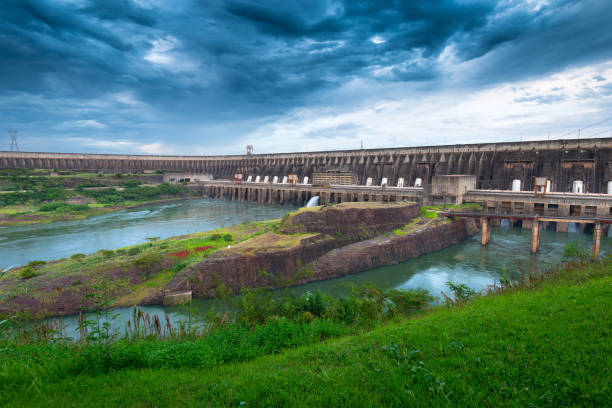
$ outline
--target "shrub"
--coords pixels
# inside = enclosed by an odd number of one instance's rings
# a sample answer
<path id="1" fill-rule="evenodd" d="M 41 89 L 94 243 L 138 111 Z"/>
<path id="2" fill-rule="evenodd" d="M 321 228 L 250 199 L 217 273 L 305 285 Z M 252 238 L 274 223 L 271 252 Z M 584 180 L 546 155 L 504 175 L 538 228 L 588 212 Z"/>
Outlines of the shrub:
<path id="1" fill-rule="evenodd" d="M 448 280 L 445 285 L 454 293 L 454 300 L 445 295 L 444 295 L 447 302 L 451 305 L 461 305 L 466 303 L 474 298 L 478 296 L 478 292 L 473 290 L 464 284 L 456 284 Z"/>
<path id="2" fill-rule="evenodd" d="M 109 250 L 103 249 L 97 252 L 102 255 L 103 258 L 107 258 L 111 257 L 115 255 L 115 253 L 113 250 Z"/>
<path id="3" fill-rule="evenodd" d="M 138 246 L 130 248 L 127 250 L 127 254 L 131 256 L 139 254 L 142 250 L 142 248 Z"/>
<path id="4" fill-rule="evenodd" d="M 228 233 L 228 234 L 223 235 L 223 240 L 228 243 L 233 241 L 234 239 L 233 235 Z"/>
<path id="5" fill-rule="evenodd" d="M 39 268 L 41 266 L 46 264 L 46 262 L 44 261 L 31 261 L 26 265 L 29 267 L 35 268 Z"/>
<path id="6" fill-rule="evenodd" d="M 573 261 L 586 261 L 589 257 L 589 252 L 582 245 L 579 241 L 572 241 L 567 243 L 564 247 L 563 254 L 562 256 L 564 261 L 570 262 Z"/>
<path id="7" fill-rule="evenodd" d="M 156 266 L 161 260 L 161 255 L 154 253 L 147 253 L 134 260 L 133 264 L 143 271 L 145 270 L 149 270 Z"/>
<path id="8" fill-rule="evenodd" d="M 38 275 L 38 273 L 36 269 L 32 267 L 28 266 L 25 266 L 19 273 L 19 277 L 22 279 L 29 279 L 34 277 Z"/>
<path id="9" fill-rule="evenodd" d="M 39 211 L 44 212 L 49 212 L 54 211 L 67 205 L 67 203 L 59 202 L 52 202 L 50 203 L 46 203 L 42 205 L 39 207 Z"/>
<path id="10" fill-rule="evenodd" d="M 54 211 L 59 212 L 76 212 L 88 210 L 89 206 L 85 204 L 71 204 L 63 202 L 51 202 L 43 204 L 39 207 L 39 211 L 44 212 L 50 212 Z"/>
<path id="11" fill-rule="evenodd" d="M 86 257 L 86 255 L 81 253 L 76 253 L 74 254 L 69 258 L 77 260 L 82 259 Z"/>
<path id="12" fill-rule="evenodd" d="M 143 183 L 141 181 L 136 179 L 131 179 L 133 180 L 128 180 L 122 183 L 123 186 L 126 187 L 136 187 Z"/>

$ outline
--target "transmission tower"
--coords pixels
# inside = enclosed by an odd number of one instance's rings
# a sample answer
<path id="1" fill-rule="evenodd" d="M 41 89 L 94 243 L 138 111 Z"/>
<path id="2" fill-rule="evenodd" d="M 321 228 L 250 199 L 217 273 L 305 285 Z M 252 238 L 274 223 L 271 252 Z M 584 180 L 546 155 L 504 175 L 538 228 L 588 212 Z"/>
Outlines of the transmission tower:
<path id="1" fill-rule="evenodd" d="M 18 140 L 17 142 L 18 134 L 19 132 L 16 130 L 8 130 L 9 136 L 10 136 L 11 144 L 10 150 L 13 151 L 19 151 Z"/>

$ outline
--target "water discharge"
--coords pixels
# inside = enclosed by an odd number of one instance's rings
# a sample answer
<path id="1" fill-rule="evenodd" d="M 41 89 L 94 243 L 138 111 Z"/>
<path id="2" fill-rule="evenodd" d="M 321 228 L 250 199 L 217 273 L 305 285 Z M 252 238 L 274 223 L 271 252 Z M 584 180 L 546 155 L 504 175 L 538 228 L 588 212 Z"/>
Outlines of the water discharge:
<path id="1" fill-rule="evenodd" d="M 308 202 L 306 205 L 306 207 L 311 207 L 318 206 L 319 204 L 319 196 L 313 196 Z"/>

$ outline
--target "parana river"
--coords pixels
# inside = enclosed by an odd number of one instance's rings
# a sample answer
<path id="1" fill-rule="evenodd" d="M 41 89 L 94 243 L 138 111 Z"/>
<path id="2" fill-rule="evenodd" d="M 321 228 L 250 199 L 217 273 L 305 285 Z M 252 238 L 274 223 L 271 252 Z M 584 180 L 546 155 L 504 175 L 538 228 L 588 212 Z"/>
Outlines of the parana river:
<path id="1" fill-rule="evenodd" d="M 198 199 L 150 206 L 103 215 L 84 220 L 41 225 L 14 227 L 0 227 L 0 269 L 13 265 L 22 265 L 32 260 L 47 260 L 67 257 L 75 253 L 91 253 L 103 249 L 112 249 L 145 242 L 147 237 L 167 237 L 208 230 L 243 222 L 279 218 L 296 208 L 287 206 L 273 206 L 221 200 Z M 589 251 L 593 235 L 542 231 L 539 252 L 535 257 L 529 253 L 531 231 L 505 227 L 497 227 L 492 230 L 490 245 L 481 247 L 478 235 L 458 245 L 396 265 L 378 268 L 346 277 L 308 284 L 291 289 L 296 293 L 319 290 L 340 296 L 349 292 L 346 283 L 362 284 L 371 282 L 385 288 L 424 288 L 437 297 L 443 290 L 448 292 L 445 286 L 446 281 L 463 283 L 476 290 L 481 290 L 506 273 L 515 274 L 521 269 L 527 270 L 560 260 L 565 245 L 568 241 L 579 240 Z M 158 307 L 145 307 L 148 313 L 168 313 L 173 320 L 184 319 L 189 311 L 183 307 L 166 308 Z M 212 305 L 218 309 L 224 307 L 212 300 L 195 300 L 188 313 L 207 311 Z M 123 317 L 129 318 L 132 309 L 119 309 L 120 318 L 114 321 L 118 328 L 123 328 Z M 602 238 L 601 254 L 612 253 L 612 238 Z M 64 321 L 71 326 L 76 327 L 75 318 L 67 317 Z"/>

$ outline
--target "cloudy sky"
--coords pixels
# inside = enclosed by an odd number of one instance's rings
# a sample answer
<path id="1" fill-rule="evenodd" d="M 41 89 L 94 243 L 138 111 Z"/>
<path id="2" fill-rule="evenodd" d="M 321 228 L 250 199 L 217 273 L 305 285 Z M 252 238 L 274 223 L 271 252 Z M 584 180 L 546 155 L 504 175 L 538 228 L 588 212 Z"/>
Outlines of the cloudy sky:
<path id="1" fill-rule="evenodd" d="M 240 154 L 252 143 L 256 153 L 359 148 L 362 140 L 365 148 L 575 137 L 604 137 L 612 135 L 612 0 L 513 0 L 491 1 L 465 0 L 256 0 L 0 0 L 0 129 L 0 151 L 10 147 L 7 129 L 18 129 L 21 150 L 34 151 L 180 154 Z"/>

